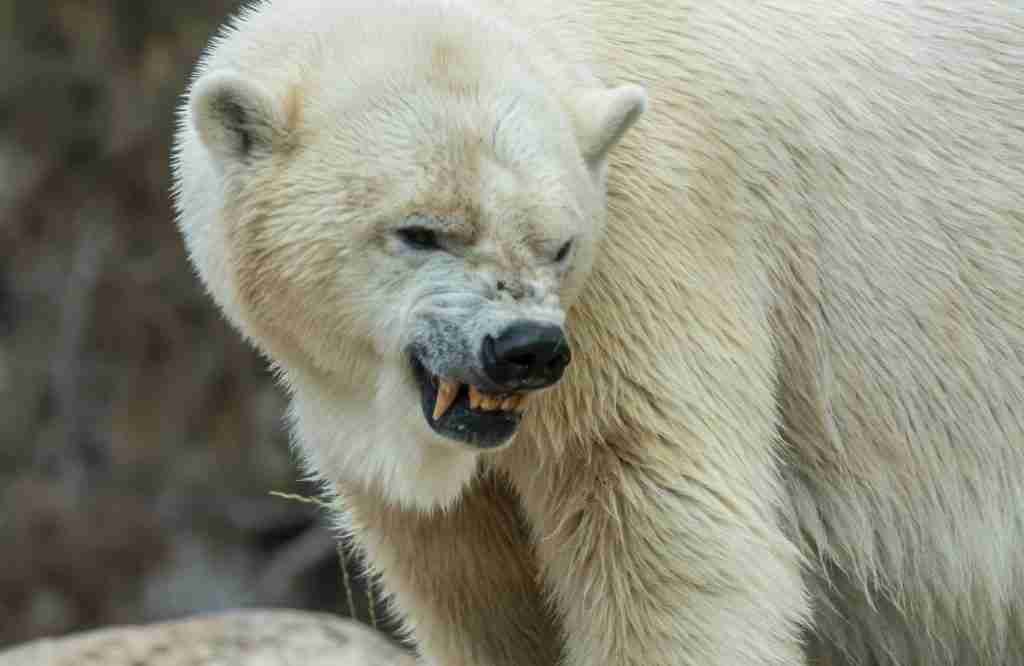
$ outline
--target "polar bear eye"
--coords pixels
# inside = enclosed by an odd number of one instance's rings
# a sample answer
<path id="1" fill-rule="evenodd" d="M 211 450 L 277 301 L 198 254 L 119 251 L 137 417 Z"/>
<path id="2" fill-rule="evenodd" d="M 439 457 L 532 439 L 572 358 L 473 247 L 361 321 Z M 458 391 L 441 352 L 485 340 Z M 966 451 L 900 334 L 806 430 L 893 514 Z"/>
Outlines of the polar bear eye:
<path id="1" fill-rule="evenodd" d="M 565 260 L 569 253 L 572 247 L 573 241 L 569 240 L 564 244 L 561 247 L 558 251 L 555 258 L 557 262 L 561 262 Z"/>
<path id="2" fill-rule="evenodd" d="M 396 232 L 399 238 L 407 245 L 413 248 L 421 250 L 430 250 L 439 249 L 439 245 L 437 235 L 434 231 L 424 227 L 413 226 L 400 229 Z"/>

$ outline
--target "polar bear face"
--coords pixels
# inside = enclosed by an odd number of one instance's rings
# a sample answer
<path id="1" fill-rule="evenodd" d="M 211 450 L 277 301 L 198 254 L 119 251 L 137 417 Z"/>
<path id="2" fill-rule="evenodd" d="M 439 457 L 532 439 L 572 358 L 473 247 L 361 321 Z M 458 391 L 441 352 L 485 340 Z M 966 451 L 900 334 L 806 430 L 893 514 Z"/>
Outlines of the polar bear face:
<path id="1" fill-rule="evenodd" d="M 318 377 L 351 405 L 362 402 L 366 413 L 395 415 L 392 436 L 375 426 L 377 437 L 413 437 L 428 446 L 442 442 L 478 450 L 508 443 L 535 393 L 557 382 L 572 357 L 564 320 L 592 265 L 604 221 L 604 164 L 607 151 L 644 108 L 644 93 L 636 87 L 554 92 L 517 62 L 477 52 L 442 33 L 424 36 L 422 29 L 395 54 L 379 44 L 309 57 L 292 68 L 296 74 L 261 77 L 219 64 L 216 49 L 192 87 L 178 141 L 177 181 L 180 222 L 199 272 L 232 320 L 292 377 Z M 233 38 L 245 40 L 244 23 Z"/>

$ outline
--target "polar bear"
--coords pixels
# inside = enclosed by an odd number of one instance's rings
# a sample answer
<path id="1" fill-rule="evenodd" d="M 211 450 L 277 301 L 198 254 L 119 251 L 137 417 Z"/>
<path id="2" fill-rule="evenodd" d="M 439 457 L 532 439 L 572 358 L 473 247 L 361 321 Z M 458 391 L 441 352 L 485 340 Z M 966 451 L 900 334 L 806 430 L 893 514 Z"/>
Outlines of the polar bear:
<path id="1" fill-rule="evenodd" d="M 179 223 L 198 273 L 230 320 L 274 363 L 291 394 L 294 435 L 306 463 L 344 503 L 344 518 L 409 625 L 425 664 L 445 665 L 996 665 L 1024 663 L 1024 50 L 1024 9 L 1017 3 L 681 0 L 268 0 L 247 9 L 212 43 L 190 87 L 177 134 L 174 169 Z"/>

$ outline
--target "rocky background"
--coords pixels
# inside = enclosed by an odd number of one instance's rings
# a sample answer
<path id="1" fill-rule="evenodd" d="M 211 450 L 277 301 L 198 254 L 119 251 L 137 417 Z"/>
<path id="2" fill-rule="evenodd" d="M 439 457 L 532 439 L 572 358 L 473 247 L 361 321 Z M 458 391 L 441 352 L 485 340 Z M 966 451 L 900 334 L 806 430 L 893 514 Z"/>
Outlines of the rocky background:
<path id="1" fill-rule="evenodd" d="M 230 0 L 0 0 L 0 341 L 0 646 L 104 625 L 169 619 L 198 612 L 248 606 L 307 608 L 371 618 L 360 564 L 349 552 L 344 559 L 353 594 L 351 606 L 327 522 L 314 506 L 270 496 L 270 490 L 313 495 L 293 463 L 283 423 L 284 398 L 263 363 L 222 320 L 189 268 L 170 207 L 168 153 L 178 98 L 205 43 L 237 3 Z"/>

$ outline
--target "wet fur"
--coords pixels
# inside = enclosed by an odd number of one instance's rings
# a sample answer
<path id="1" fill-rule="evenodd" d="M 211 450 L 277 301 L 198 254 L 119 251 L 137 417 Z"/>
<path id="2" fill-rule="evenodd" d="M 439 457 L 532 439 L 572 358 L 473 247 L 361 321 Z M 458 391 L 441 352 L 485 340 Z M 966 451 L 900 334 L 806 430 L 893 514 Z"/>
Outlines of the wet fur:
<path id="1" fill-rule="evenodd" d="M 176 166 L 181 224 L 203 279 L 234 322 L 279 364 L 294 397 L 295 434 L 307 461 L 345 500 L 346 520 L 414 630 L 426 663 L 450 666 L 517 664 L 634 664 L 1010 665 L 1024 662 L 1024 402 L 1024 62 L 1024 11 L 1010 3 L 708 2 L 593 0 L 407 4 L 395 14 L 358 5 L 380 20 L 352 21 L 310 2 L 280 0 L 244 17 L 204 64 L 205 71 L 229 67 L 286 99 L 277 150 L 257 168 L 208 159 L 186 110 Z M 542 151 L 555 167 L 573 158 L 559 138 L 575 91 L 601 81 L 645 85 L 651 108 L 609 156 L 605 203 L 603 162 L 586 178 L 519 196 L 572 200 L 591 225 L 571 229 L 590 236 L 575 272 L 557 279 L 575 359 L 562 383 L 533 404 L 512 447 L 487 456 L 429 438 L 398 354 L 400 279 L 366 282 L 352 248 L 373 229 L 361 214 L 410 191 L 421 171 L 326 132 L 325 98 L 362 95 L 358 45 L 386 32 L 426 39 L 435 57 L 421 59 L 412 38 L 375 54 L 438 87 L 393 112 L 413 124 L 497 72 L 525 90 L 541 85 L 556 106 L 520 107 L 507 126 L 513 153 L 532 155 L 531 122 L 553 139 Z M 444 187 L 425 205 L 443 213 L 489 206 L 459 184 L 481 182 L 473 147 L 454 159 L 423 158 Z M 501 269 L 516 275 L 532 267 L 523 252 Z M 507 114 L 494 112 L 478 131 L 487 137 Z M 313 157 L 290 147 L 316 145 Z M 515 109 L 513 95 L 493 106 Z"/>

